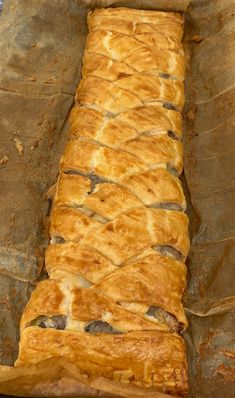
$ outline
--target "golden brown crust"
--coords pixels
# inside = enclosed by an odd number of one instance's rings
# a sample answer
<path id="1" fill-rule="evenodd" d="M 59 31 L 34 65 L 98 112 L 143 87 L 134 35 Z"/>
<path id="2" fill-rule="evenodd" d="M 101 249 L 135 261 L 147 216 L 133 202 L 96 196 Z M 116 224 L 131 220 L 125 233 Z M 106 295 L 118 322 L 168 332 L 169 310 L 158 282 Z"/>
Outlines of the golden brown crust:
<path id="1" fill-rule="evenodd" d="M 87 289 L 87 305 L 89 306 L 91 302 L 98 304 L 98 299 L 94 298 L 94 294 L 99 291 L 111 298 L 116 302 L 120 303 L 145 304 L 141 306 L 133 307 L 134 312 L 145 314 L 150 306 L 157 306 L 174 315 L 179 322 L 187 326 L 187 322 L 182 305 L 182 298 L 186 284 L 186 269 L 184 264 L 180 262 L 154 252 L 138 259 L 133 260 L 123 265 L 120 269 L 111 264 L 107 259 L 95 250 L 86 249 L 75 243 L 69 243 L 58 245 L 51 245 L 46 256 L 46 265 L 51 277 L 55 277 L 62 281 L 68 280 L 67 272 L 70 274 L 70 280 L 73 285 L 77 285 L 79 283 L 76 275 L 80 276 L 90 283 L 95 283 L 93 289 Z M 93 295 L 93 300 L 89 295 L 91 291 Z M 37 306 L 40 312 L 41 305 Z M 102 317 L 95 320 L 103 319 Z M 85 259 L 87 255 L 87 262 Z"/>
<path id="2" fill-rule="evenodd" d="M 161 168 L 142 172 L 127 177 L 122 180 L 121 184 L 127 188 L 132 192 L 139 198 L 141 198 L 144 204 L 148 206 L 153 206 L 159 204 L 166 204 L 176 203 L 184 210 L 186 206 L 185 198 L 183 192 L 180 180 L 172 175 L 169 171 Z"/>
<path id="3" fill-rule="evenodd" d="M 96 250 L 89 247 L 81 247 L 80 243 L 70 242 L 62 244 L 57 244 L 49 245 L 46 252 L 45 263 L 48 274 L 49 273 L 50 277 L 58 280 L 68 278 L 68 274 L 76 275 L 80 275 L 91 283 L 95 283 L 99 281 L 107 275 L 115 270 L 116 266 L 112 264 L 113 263 Z"/>
<path id="4" fill-rule="evenodd" d="M 55 396 L 66 397 L 72 397 L 76 398 L 80 396 L 84 398 L 98 397 L 103 398 L 119 398 L 117 397 L 135 398 L 143 396 L 147 398 L 175 398 L 170 395 L 160 392 L 155 388 L 141 388 L 137 386 L 112 380 L 102 377 L 90 378 L 81 372 L 81 369 L 73 364 L 66 358 L 60 356 L 51 358 L 40 362 L 34 365 L 27 365 L 14 367 L 4 366 L 0 366 L 0 387 L 3 394 L 25 397 L 42 397 L 51 397 Z"/>
<path id="5" fill-rule="evenodd" d="M 118 116 L 118 120 L 122 121 L 131 126 L 132 127 L 138 126 L 139 133 L 155 133 L 165 131 L 172 131 L 178 136 L 180 136 L 182 129 L 182 117 L 180 113 L 173 110 L 168 110 L 159 105 L 153 105 L 145 106 L 133 109 L 123 113 Z"/>
<path id="6" fill-rule="evenodd" d="M 138 137 L 142 135 L 146 136 L 151 135 L 166 135 L 170 130 L 177 138 L 181 138 L 182 132 L 181 133 L 182 122 L 181 115 L 177 112 L 170 110 L 168 110 L 159 105 L 137 108 L 132 111 L 125 114 L 110 118 L 100 111 L 95 110 L 91 108 L 86 108 L 75 106 L 72 111 L 70 117 L 70 135 L 75 138 L 82 137 L 93 140 L 99 143 L 112 147 L 117 148 L 129 140 Z"/>
<path id="7" fill-rule="evenodd" d="M 57 182 L 56 191 L 54 199 L 54 203 L 58 205 L 68 205 L 72 206 L 76 205 L 78 206 L 83 204 L 86 196 L 91 190 L 91 183 L 90 179 L 84 176 L 78 175 L 66 174 L 61 174 Z"/>
<path id="8" fill-rule="evenodd" d="M 120 148 L 139 157 L 142 160 L 148 164 L 148 165 L 153 167 L 159 164 L 165 164 L 170 165 L 177 170 L 178 174 L 181 174 L 183 167 L 183 149 L 182 144 L 178 141 L 172 139 L 167 136 L 161 135 L 163 136 L 150 136 L 148 137 L 144 136 L 130 140 L 123 144 Z"/>
<path id="9" fill-rule="evenodd" d="M 89 106 L 98 110 L 106 112 L 110 112 L 113 114 L 117 114 L 142 105 L 142 101 L 136 95 L 131 93 L 127 90 L 122 89 L 108 81 L 95 77 L 89 77 L 86 79 L 82 79 L 78 87 L 77 92 L 75 99 L 80 105 Z"/>
<path id="10" fill-rule="evenodd" d="M 66 308 L 66 304 L 64 300 L 64 294 L 61 288 L 61 284 L 57 281 L 49 279 L 38 283 L 36 289 L 34 290 L 21 318 L 21 331 L 25 328 L 29 322 L 38 316 L 41 315 L 49 316 L 66 314 L 67 310 Z"/>
<path id="11" fill-rule="evenodd" d="M 95 154 L 99 148 L 96 144 L 89 142 L 77 141 L 73 140 L 68 142 L 65 148 L 64 154 L 61 159 L 60 166 L 62 171 L 69 171 L 71 170 L 78 171 L 89 174 L 93 171 L 93 161 Z"/>
<path id="12" fill-rule="evenodd" d="M 183 257 L 187 256 L 189 249 L 188 226 L 188 217 L 182 212 L 156 209 L 151 208 L 147 209 L 143 207 L 124 213 L 117 217 L 112 221 L 103 223 L 87 216 L 78 209 L 63 207 L 55 207 L 52 214 L 51 220 L 50 233 L 52 237 L 56 237 L 63 238 L 64 240 L 77 242 L 81 241 L 82 245 L 90 246 L 111 260 L 114 264 L 118 265 L 142 251 L 146 248 L 156 246 L 163 245 L 171 246 L 181 253 Z"/>
<path id="13" fill-rule="evenodd" d="M 117 184 L 102 182 L 96 184 L 91 191 L 91 184 L 88 184 L 85 178 L 79 175 L 67 174 L 61 173 L 58 180 L 55 198 L 55 204 L 62 206 L 77 207 L 80 211 L 85 212 L 90 216 L 95 216 L 98 221 L 98 214 L 105 219 L 99 221 L 111 220 L 115 217 L 125 212 L 130 211 L 145 205 L 150 206 L 168 208 L 175 206 L 179 209 L 185 209 L 185 200 L 179 179 L 171 175 L 171 173 L 164 169 L 157 169 L 146 172 L 139 173 L 126 177 Z"/>
<path id="14" fill-rule="evenodd" d="M 135 71 L 140 73 L 147 72 L 155 75 L 162 74 L 168 74 L 175 78 L 182 80 L 184 79 L 185 69 L 185 63 L 184 56 L 160 47 L 148 46 L 132 37 L 120 33 L 103 31 L 99 30 L 100 31 L 91 32 L 88 37 L 86 45 L 86 53 L 102 55 L 114 61 L 123 62 Z"/>
<path id="15" fill-rule="evenodd" d="M 92 173 L 102 178 L 116 182 L 121 182 L 123 178 L 139 172 L 147 171 L 151 167 L 152 169 L 157 167 L 170 165 L 179 174 L 182 172 L 183 154 L 181 143 L 166 136 L 156 136 L 146 137 L 142 136 L 135 139 L 130 140 L 123 144 L 119 150 L 100 146 L 94 143 L 81 140 L 73 140 L 69 141 L 66 147 L 65 152 L 61 160 L 61 170 L 64 172 L 78 172 L 88 174 Z M 81 181 L 81 185 L 85 185 L 85 178 Z M 87 187 L 90 181 L 86 179 Z"/>
<path id="16" fill-rule="evenodd" d="M 133 303 L 144 304 L 148 307 L 155 306 L 162 308 L 169 313 L 173 314 L 179 322 L 187 326 L 187 322 L 182 304 L 182 298 L 186 285 L 186 268 L 184 264 L 180 262 L 161 255 L 157 253 L 155 253 L 141 259 L 133 261 L 116 270 L 95 285 L 94 288 L 103 292 L 117 302 L 122 303 L 129 304 Z M 138 311 L 142 307 L 136 307 Z"/>
<path id="17" fill-rule="evenodd" d="M 21 334 L 26 327 L 32 326 L 30 322 L 38 322 L 37 326 L 46 327 L 46 321 L 48 328 L 57 328 L 67 330 L 76 330 L 82 332 L 86 332 L 86 327 L 93 322 L 104 322 L 114 329 L 114 333 L 123 333 L 141 330 L 162 330 L 169 331 L 168 325 L 153 319 L 145 317 L 141 314 L 135 313 L 119 305 L 111 298 L 103 294 L 98 290 L 87 288 L 76 288 L 76 281 L 75 277 L 68 286 L 67 279 L 60 282 L 52 280 L 47 280 L 40 282 L 32 295 L 21 320 Z M 71 303 L 69 309 L 65 306 L 68 301 Z M 64 316 L 62 325 L 61 322 L 60 315 Z M 96 304 L 91 307 L 91 303 Z M 53 321 L 56 317 L 58 319 Z"/>
<path id="18" fill-rule="evenodd" d="M 84 206 L 90 209 L 104 217 L 110 220 L 119 215 L 126 212 L 143 206 L 143 202 L 128 190 L 120 185 L 107 183 L 97 184 L 92 194 L 87 197 L 84 202 Z"/>
<path id="19" fill-rule="evenodd" d="M 115 31 L 129 34 L 133 36 L 140 34 L 152 32 L 157 32 L 167 38 L 172 37 L 179 43 L 181 42 L 183 31 L 183 22 L 184 20 L 182 15 L 177 13 L 155 11 L 137 10 L 122 8 L 113 9 L 113 8 L 98 10 L 93 11 L 88 14 L 88 22 L 89 32 L 102 29 L 105 27 L 107 31 Z"/>
<path id="20" fill-rule="evenodd" d="M 75 331 L 60 331 L 52 329 L 47 330 L 36 327 L 29 327 L 24 330 L 21 337 L 19 358 L 16 363 L 17 366 L 27 363 L 34 364 L 45 359 L 63 354 L 69 360 L 80 368 L 83 373 L 87 373 L 91 377 L 103 376 L 118 381 L 133 383 L 135 385 L 141 384 L 144 387 L 153 387 L 162 389 L 164 385 L 164 391 L 174 394 L 187 392 L 187 366 L 183 339 L 174 334 L 159 331 L 137 332 L 132 332 L 120 335 L 92 335 Z"/>
<path id="21" fill-rule="evenodd" d="M 72 140 L 66 145 L 65 152 L 61 160 L 61 170 L 65 172 L 70 171 L 76 171 L 89 174 L 92 173 L 102 178 L 117 182 L 125 176 L 133 174 L 137 172 L 146 170 L 148 169 L 148 165 L 136 156 L 128 153 L 128 152 L 100 146 L 93 143 L 80 140 Z"/>
<path id="22" fill-rule="evenodd" d="M 131 311 L 129 311 L 117 303 L 105 294 L 102 293 L 95 289 L 83 289 L 73 288 L 73 298 L 71 310 L 71 316 L 73 319 L 77 319 L 82 322 L 84 327 L 94 321 L 100 321 L 108 323 L 113 328 L 115 333 L 123 333 L 132 331 L 161 330 L 170 331 L 166 324 L 157 321 L 153 323 L 152 319 L 147 319 L 141 314 L 137 314 Z M 92 307 L 91 303 L 96 303 Z"/>
<path id="23" fill-rule="evenodd" d="M 170 245 L 186 257 L 189 249 L 188 226 L 188 219 L 186 215 L 180 212 L 155 209 L 140 208 L 118 216 L 112 221 L 94 228 L 95 233 L 89 232 L 81 241 L 82 244 L 88 245 L 96 249 L 113 261 L 114 264 L 118 265 L 142 251 L 146 248 L 158 245 Z"/>
<path id="24" fill-rule="evenodd" d="M 159 388 L 141 388 L 135 385 L 111 380 L 103 377 L 100 377 L 93 380 L 90 385 L 94 388 L 100 389 L 100 390 L 113 393 L 118 395 L 118 397 L 133 398 L 142 398 L 143 396 L 146 398 L 179 398 L 178 394 L 173 396 L 159 391 Z M 181 397 L 187 395 L 187 391 L 181 393 Z"/>
<path id="25" fill-rule="evenodd" d="M 184 60 L 181 41 L 183 30 L 183 19 L 176 14 L 165 15 L 164 13 L 156 13 L 154 17 L 149 12 L 139 11 L 134 11 L 131 16 L 128 9 L 121 8 L 113 12 L 100 10 L 89 13 L 88 20 L 88 24 L 90 33 L 87 40 L 83 72 L 85 77 L 90 66 L 90 63 L 86 57 L 90 54 L 94 55 L 97 59 L 101 56 L 107 57 L 114 65 L 117 61 L 118 65 L 112 66 L 109 75 L 130 74 L 134 72 L 147 72 L 153 74 L 168 74 L 180 79 L 184 79 Z M 109 69 L 107 62 L 99 58 L 102 64 L 101 68 L 107 73 Z M 100 63 L 96 61 L 96 66 Z"/>
<path id="26" fill-rule="evenodd" d="M 50 233 L 51 237 L 57 238 L 58 237 L 67 240 L 78 241 L 84 237 L 93 227 L 98 227 L 100 223 L 91 218 L 78 209 L 60 206 L 55 206 L 52 212 L 51 216 L 50 229 Z"/>
<path id="27" fill-rule="evenodd" d="M 186 286 L 186 268 L 183 262 L 189 251 L 188 218 L 183 212 L 186 206 L 181 184 L 177 176 L 182 172 L 183 162 L 182 144 L 179 140 L 182 135 L 182 117 L 180 113 L 184 104 L 184 56 L 182 48 L 183 18 L 178 14 L 117 8 L 98 10 L 89 13 L 88 20 L 89 33 L 84 56 L 83 77 L 76 92 L 76 102 L 70 116 L 70 138 L 60 164 L 60 171 L 50 218 L 50 230 L 51 242 L 46 253 L 46 266 L 50 279 L 39 283 L 26 308 L 21 321 L 20 351 L 15 370 L 24 368 L 26 380 L 36 394 L 66 394 L 70 396 L 109 396 L 167 398 L 169 393 L 184 396 L 187 392 L 187 365 L 184 343 L 179 333 L 188 326 L 181 300 Z M 39 382 L 25 368 L 26 363 L 41 377 Z M 41 363 L 51 367 L 47 378 L 47 368 L 42 372 Z M 20 372 L 17 380 L 21 383 Z"/>
<path id="28" fill-rule="evenodd" d="M 121 61 L 113 60 L 108 57 L 101 54 L 93 53 L 87 53 L 86 51 L 83 57 L 83 62 L 82 73 L 85 78 L 90 75 L 96 76 L 101 78 L 105 78 L 106 80 L 115 81 L 121 78 L 130 76 L 137 72 L 130 66 Z"/>
<path id="29" fill-rule="evenodd" d="M 94 69 L 91 68 L 92 63 L 88 62 L 90 69 L 84 74 L 88 76 L 83 79 L 78 87 L 77 94 L 77 99 L 80 104 L 87 105 L 92 104 L 105 110 L 111 109 L 112 113 L 120 112 L 121 106 L 124 106 L 124 99 L 128 99 L 128 92 L 130 96 L 129 102 L 126 100 L 126 106 L 133 107 L 137 104 L 139 98 L 139 105 L 160 102 L 170 104 L 178 109 L 182 109 L 184 102 L 184 86 L 182 82 L 175 80 L 171 80 L 147 74 L 135 73 L 127 74 L 123 73 L 116 77 L 115 81 L 112 81 L 113 72 L 105 73 L 105 79 L 103 78 L 104 72 L 101 68 L 101 63 L 94 65 Z M 115 109 L 111 107 L 111 101 L 114 101 L 110 96 L 110 89 L 113 95 L 123 95 L 122 102 L 118 108 Z M 94 62 L 95 60 L 93 56 L 90 56 Z M 117 106 L 117 99 L 115 99 L 115 105 Z M 110 66 L 110 61 L 106 63 Z M 102 101 L 104 97 L 106 101 Z M 111 80 L 112 82 L 106 81 Z"/>
<path id="30" fill-rule="evenodd" d="M 71 112 L 69 117 L 70 127 L 70 134 L 75 137 L 86 137 L 95 140 L 98 138 L 98 132 L 104 122 L 104 117 L 105 117 L 104 113 L 98 111 L 94 109 L 86 108 L 82 107 L 74 106 Z"/>
<path id="31" fill-rule="evenodd" d="M 184 86 L 182 82 L 174 80 L 163 79 L 163 78 L 146 74 L 144 75 L 137 73 L 130 76 L 121 78 L 113 84 L 121 88 L 129 91 L 133 94 L 137 95 L 145 104 L 149 103 L 158 102 L 166 102 L 178 106 L 181 110 L 184 105 Z"/>

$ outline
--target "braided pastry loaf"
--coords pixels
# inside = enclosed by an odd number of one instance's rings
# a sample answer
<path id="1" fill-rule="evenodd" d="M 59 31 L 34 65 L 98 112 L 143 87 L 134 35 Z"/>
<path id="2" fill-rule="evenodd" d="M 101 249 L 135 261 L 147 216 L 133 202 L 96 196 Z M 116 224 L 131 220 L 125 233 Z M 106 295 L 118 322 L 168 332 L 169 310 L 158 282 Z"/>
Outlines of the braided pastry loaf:
<path id="1" fill-rule="evenodd" d="M 188 220 L 184 212 L 186 206 L 181 184 L 178 177 L 182 171 L 181 116 L 180 112 L 184 104 L 184 56 L 181 42 L 183 29 L 183 17 L 174 13 L 109 8 L 89 12 L 88 21 L 89 32 L 83 63 L 82 79 L 77 90 L 76 101 L 70 117 L 70 138 L 61 161 L 59 178 L 51 216 L 50 229 L 51 242 L 46 253 L 46 266 L 50 279 L 40 282 L 33 294 L 22 317 L 20 351 L 16 365 L 32 364 L 52 357 L 63 356 L 76 365 L 84 376 L 84 383 L 88 384 L 96 378 L 103 377 L 126 385 L 129 389 L 138 386 L 144 397 L 146 391 L 161 392 L 183 396 L 187 393 L 187 366 L 184 342 L 180 334 L 187 326 L 182 300 L 186 282 L 186 268 L 184 262 L 189 250 Z"/>

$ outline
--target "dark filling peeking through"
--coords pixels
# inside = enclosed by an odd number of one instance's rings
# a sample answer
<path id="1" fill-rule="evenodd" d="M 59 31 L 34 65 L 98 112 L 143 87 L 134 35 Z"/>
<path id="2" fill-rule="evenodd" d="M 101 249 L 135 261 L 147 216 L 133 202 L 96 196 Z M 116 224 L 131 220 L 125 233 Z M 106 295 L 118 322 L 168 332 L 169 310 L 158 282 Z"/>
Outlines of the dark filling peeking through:
<path id="1" fill-rule="evenodd" d="M 171 138 L 175 140 L 178 140 L 178 138 L 173 131 L 168 130 L 167 133 L 167 135 Z"/>
<path id="2" fill-rule="evenodd" d="M 166 203 L 161 203 L 157 205 L 153 206 L 154 207 L 162 209 L 170 210 L 181 211 L 183 210 L 182 206 L 177 203 L 172 203 L 164 202 Z"/>
<path id="3" fill-rule="evenodd" d="M 157 246 L 153 246 L 152 248 L 156 251 L 160 252 L 163 255 L 167 255 L 176 259 L 177 260 L 182 260 L 182 255 L 178 250 L 171 246 L 167 245 L 161 245 Z"/>
<path id="4" fill-rule="evenodd" d="M 91 187 L 89 192 L 86 193 L 90 195 L 95 189 L 96 185 L 100 184 L 105 183 L 108 181 L 92 173 L 88 173 L 88 174 L 81 172 L 77 170 L 66 170 L 64 173 L 66 174 L 81 175 L 81 176 L 89 178 L 91 182 Z"/>
<path id="5" fill-rule="evenodd" d="M 170 164 L 167 164 L 167 169 L 172 175 L 177 177 L 179 176 L 179 172 L 177 171 L 175 167 Z"/>
<path id="6" fill-rule="evenodd" d="M 168 79 L 170 78 L 170 75 L 165 73 L 160 73 L 159 75 L 161 78 Z"/>
<path id="7" fill-rule="evenodd" d="M 173 106 L 173 104 L 168 102 L 164 102 L 163 105 L 164 108 L 170 110 L 178 111 L 178 110 L 174 104 Z"/>
<path id="8" fill-rule="evenodd" d="M 107 181 L 103 179 L 98 176 L 93 174 L 89 174 L 88 176 L 91 182 L 91 190 L 87 193 L 90 194 L 95 190 L 96 185 L 101 184 L 106 182 Z"/>
<path id="9" fill-rule="evenodd" d="M 183 325 L 177 321 L 177 319 L 171 314 L 159 307 L 155 306 L 150 306 L 147 312 L 145 313 L 149 316 L 152 316 L 156 318 L 159 322 L 167 324 L 171 332 L 175 332 L 179 333 L 182 331 L 183 327 Z"/>
<path id="10" fill-rule="evenodd" d="M 85 332 L 90 333 L 102 333 L 115 334 L 119 334 L 123 333 L 119 331 L 114 329 L 109 323 L 99 320 L 98 321 L 94 321 L 88 324 L 85 328 Z"/>
<path id="11" fill-rule="evenodd" d="M 42 315 L 40 316 L 39 316 L 30 322 L 29 322 L 27 326 L 37 326 L 41 328 L 53 328 L 59 330 L 64 330 L 66 327 L 66 316 L 62 315 L 58 315 L 50 317 L 49 317 Z"/>
<path id="12" fill-rule="evenodd" d="M 52 242 L 50 243 L 57 244 L 61 244 L 65 243 L 65 239 L 64 239 L 61 237 L 57 236 L 53 236 L 52 238 Z"/>

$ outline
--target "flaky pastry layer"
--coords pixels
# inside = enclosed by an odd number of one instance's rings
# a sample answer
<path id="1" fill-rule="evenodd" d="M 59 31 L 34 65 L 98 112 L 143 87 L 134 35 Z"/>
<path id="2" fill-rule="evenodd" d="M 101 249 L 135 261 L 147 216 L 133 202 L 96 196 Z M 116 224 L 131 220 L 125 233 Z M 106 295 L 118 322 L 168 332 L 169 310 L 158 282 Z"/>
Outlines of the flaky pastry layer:
<path id="1" fill-rule="evenodd" d="M 132 332 L 121 335 L 89 335 L 75 331 L 60 331 L 52 329 L 47 330 L 34 327 L 29 327 L 24 330 L 21 336 L 19 360 L 18 358 L 16 365 L 33 364 L 52 357 L 62 355 L 80 368 L 83 372 L 91 377 L 103 376 L 120 382 L 131 383 L 138 386 L 149 387 L 156 387 L 167 392 L 175 394 L 187 392 L 187 366 L 185 354 L 185 347 L 182 338 L 174 334 L 160 331 L 136 332 Z"/>

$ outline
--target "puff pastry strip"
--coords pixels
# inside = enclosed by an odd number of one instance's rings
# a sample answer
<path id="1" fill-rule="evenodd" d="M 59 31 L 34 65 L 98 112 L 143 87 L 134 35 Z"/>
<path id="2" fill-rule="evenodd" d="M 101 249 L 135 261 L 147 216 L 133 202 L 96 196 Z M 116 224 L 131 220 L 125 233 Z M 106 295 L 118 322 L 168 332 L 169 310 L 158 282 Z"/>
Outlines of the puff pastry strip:
<path id="1" fill-rule="evenodd" d="M 70 117 L 70 134 L 74 137 L 86 137 L 93 140 L 98 141 L 104 145 L 116 147 L 130 139 L 140 136 L 159 135 L 166 135 L 170 132 L 173 137 L 180 139 L 182 135 L 182 117 L 179 112 L 168 110 L 160 105 L 152 106 L 145 106 L 132 109 L 128 112 L 111 117 L 104 112 L 93 108 L 88 108 L 80 106 L 75 106 L 72 111 Z"/>
<path id="2" fill-rule="evenodd" d="M 135 103 L 140 105 L 151 104 L 155 102 L 162 102 L 163 106 L 178 110 L 181 110 L 184 104 L 184 90 L 183 83 L 179 81 L 175 81 L 164 79 L 159 77 L 146 74 L 145 75 L 137 73 L 128 76 L 121 77 L 114 81 L 107 82 L 107 75 L 104 80 L 103 73 L 99 75 L 98 69 L 96 65 L 95 72 L 87 72 L 87 77 L 82 80 L 77 91 L 77 99 L 79 103 L 86 104 L 98 102 L 98 97 L 100 96 L 100 102 L 102 102 L 105 92 L 109 93 L 105 101 L 110 98 L 110 88 L 112 91 L 112 96 L 123 95 L 124 99 L 129 93 L 130 97 L 129 107 L 134 108 Z M 111 107 L 111 112 L 114 113 L 115 109 Z M 135 99 L 132 104 L 131 98 Z M 101 104 L 105 106 L 106 101 Z"/>
<path id="3" fill-rule="evenodd" d="M 110 82 L 102 78 L 94 76 L 89 76 L 81 81 L 77 90 L 76 99 L 79 104 L 94 108 L 95 107 L 100 110 L 114 114 L 120 113 L 139 106 L 163 102 L 163 107 L 171 109 L 182 109 L 184 101 L 182 82 L 172 81 L 156 77 L 153 78 L 139 74 L 135 74 L 128 77 L 120 79 L 114 82 Z"/>
<path id="4" fill-rule="evenodd" d="M 181 14 L 169 12 L 155 12 L 140 10 L 132 10 L 125 8 L 112 9 L 108 8 L 109 9 L 96 10 L 89 14 L 88 15 L 88 27 L 90 32 L 103 29 L 105 25 L 106 31 L 115 31 L 129 34 L 133 36 L 140 34 L 157 32 L 161 35 L 161 39 L 170 38 L 174 38 L 179 46 L 183 35 L 183 26 L 184 20 Z"/>
<path id="5" fill-rule="evenodd" d="M 182 80 L 184 79 L 185 69 L 185 63 L 184 56 L 168 50 L 157 47 L 147 46 L 135 39 L 119 33 L 102 31 L 99 31 L 89 34 L 86 45 L 86 53 L 102 55 L 109 58 L 114 61 L 121 61 L 131 68 L 136 72 L 147 72 L 153 74 L 168 74 L 177 79 Z"/>
<path id="6" fill-rule="evenodd" d="M 54 280 L 46 280 L 39 283 L 30 300 L 21 321 L 21 332 L 23 333 L 24 329 L 31 326 L 38 326 L 44 328 L 62 330 L 74 330 L 86 333 L 95 333 L 98 328 L 102 329 L 108 333 L 120 334 L 132 331 L 143 330 L 169 330 L 167 324 L 159 321 L 155 318 L 145 317 L 141 314 L 130 311 L 123 306 L 118 305 L 114 300 L 96 289 L 89 288 L 85 289 L 78 288 L 72 285 L 70 286 Z M 92 301 L 95 305 L 91 306 Z"/>
<path id="7" fill-rule="evenodd" d="M 88 25 L 90 33 L 87 40 L 85 57 L 90 54 L 107 57 L 114 62 L 122 62 L 134 72 L 148 72 L 152 74 L 168 74 L 180 79 L 184 79 L 184 58 L 182 52 L 181 40 L 183 32 L 183 19 L 175 14 L 171 13 L 171 16 L 166 17 L 159 13 L 153 17 L 144 13 L 138 16 L 139 19 L 133 23 L 133 19 L 128 19 L 128 11 L 124 16 L 126 9 L 118 9 L 110 18 L 110 14 L 102 14 L 97 10 L 90 14 L 88 18 Z M 89 63 L 85 58 L 84 61 L 85 65 Z M 120 69 L 120 73 L 124 73 Z M 102 27 L 102 20 L 104 24 Z"/>
<path id="8" fill-rule="evenodd" d="M 120 149 L 116 149 L 102 146 L 95 143 L 82 140 L 72 140 L 67 143 L 60 165 L 63 172 L 79 172 L 87 174 L 93 173 L 102 179 L 110 180 L 116 182 L 121 182 L 123 178 L 141 172 L 156 168 L 171 166 L 175 170 L 177 174 L 181 174 L 183 165 L 183 161 L 182 144 L 166 136 L 154 137 L 142 137 L 128 141 Z"/>
<path id="9" fill-rule="evenodd" d="M 67 279 L 71 276 L 72 280 L 79 286 L 84 287 L 84 280 L 88 282 L 87 285 L 89 286 L 101 280 L 106 276 L 118 268 L 109 259 L 98 251 L 90 247 L 82 246 L 78 243 L 74 242 L 64 242 L 66 243 L 49 245 L 46 251 L 45 261 L 46 269 L 52 279 L 60 280 Z M 83 277 L 80 281 L 76 276 Z"/>
<path id="10" fill-rule="evenodd" d="M 114 264 L 119 265 L 130 258 L 147 248 L 162 245 L 171 246 L 185 258 L 189 250 L 188 225 L 188 219 L 185 214 L 177 211 L 172 211 L 149 208 L 139 208 L 122 214 L 111 221 L 102 223 L 86 215 L 78 209 L 63 207 L 54 207 L 52 215 L 50 229 L 50 233 L 52 237 L 59 237 L 67 241 L 78 241 L 97 250 L 102 254 L 109 258 Z"/>
<path id="11" fill-rule="evenodd" d="M 181 325 L 185 328 L 187 323 L 182 305 L 182 296 L 184 292 L 186 284 L 186 268 L 183 263 L 167 257 L 153 251 L 140 258 L 137 258 L 123 264 L 120 268 L 113 265 L 107 258 L 103 257 L 103 261 L 99 261 L 102 257 L 99 252 L 87 249 L 76 243 L 69 243 L 62 245 L 51 245 L 47 252 L 46 259 L 46 266 L 51 278 L 68 281 L 68 272 L 71 276 L 71 284 L 75 284 L 84 287 L 84 280 L 88 282 L 86 286 L 89 291 L 100 292 L 137 314 L 141 314 L 154 321 L 159 316 L 163 323 L 167 322 L 158 314 L 154 314 L 154 310 L 158 311 L 155 307 L 159 308 L 174 316 Z M 84 255 L 87 251 L 89 261 L 85 262 Z M 92 301 L 97 304 L 99 300 L 87 300 L 89 306 Z M 174 330 L 179 330 L 179 325 L 173 324 Z M 88 288 L 93 284 L 93 289 Z M 40 306 L 38 306 L 40 312 Z"/>
<path id="12" fill-rule="evenodd" d="M 178 210 L 184 210 L 186 205 L 181 184 L 178 178 L 174 177 L 170 172 L 164 169 L 149 170 L 151 171 L 142 172 L 126 177 L 118 184 L 106 182 L 95 182 L 91 176 L 90 182 L 86 177 L 76 174 L 69 174 L 61 173 L 58 181 L 54 204 L 62 206 L 77 207 L 77 208 L 90 210 L 109 220 L 122 213 L 145 205 L 149 207 L 162 208 Z"/>

